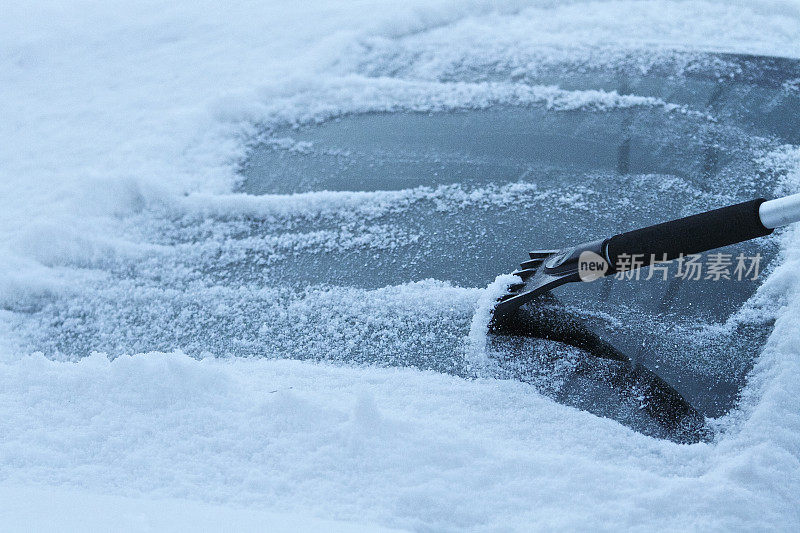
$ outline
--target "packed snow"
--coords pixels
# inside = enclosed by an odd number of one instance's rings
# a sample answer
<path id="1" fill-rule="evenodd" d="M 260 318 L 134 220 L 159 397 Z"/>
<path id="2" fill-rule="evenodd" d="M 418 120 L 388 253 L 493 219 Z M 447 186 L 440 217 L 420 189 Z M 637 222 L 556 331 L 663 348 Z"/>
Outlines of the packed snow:
<path id="1" fill-rule="evenodd" d="M 521 195 L 551 193 L 519 184 L 467 188 L 457 185 L 370 192 L 328 191 L 254 197 L 238 192 L 241 164 L 265 130 L 357 112 L 483 108 L 498 104 L 538 104 L 554 111 L 646 106 L 672 113 L 701 113 L 657 98 L 525 83 L 526 73 L 559 62 L 602 65 L 626 60 L 644 69 L 658 58 L 681 62 L 700 52 L 734 52 L 800 58 L 800 2 L 785 0 L 730 2 L 371 1 L 348 4 L 320 0 L 305 2 L 7 2 L 0 23 L 0 382 L 0 480 L 0 521 L 12 528 L 182 528 L 205 516 L 210 526 L 249 528 L 463 530 L 590 528 L 798 529 L 800 521 L 800 229 L 780 233 L 781 259 L 754 298 L 779 306 L 773 332 L 758 358 L 736 409 L 718 421 L 714 442 L 686 445 L 646 437 L 616 422 L 558 404 L 523 382 L 427 371 L 424 363 L 397 368 L 321 361 L 324 350 L 356 353 L 368 337 L 392 347 L 462 345 L 471 366 L 487 365 L 484 324 L 489 298 L 507 279 L 487 291 L 434 280 L 370 287 L 258 287 L 257 272 L 241 284 L 209 261 L 202 273 L 193 260 L 259 253 L 266 264 L 308 249 L 364 249 L 411 244 L 420 237 L 369 220 L 426 201 L 444 210 L 477 205 L 503 206 Z M 784 145 L 758 162 L 766 169 L 782 169 L 784 192 L 800 190 L 800 147 Z M 216 240 L 222 231 L 245 231 L 249 216 L 294 227 L 270 239 Z M 212 311 L 227 336 L 213 338 L 189 316 L 197 307 Z M 255 346 L 240 334 L 258 314 L 268 346 Z M 337 226 L 308 232 L 305 221 L 337 217 Z M 489 64 L 506 79 L 479 79 Z M 409 338 L 411 324 L 422 324 L 427 335 Z M 103 346 L 82 344 L 91 330 Z M 281 358 L 254 356 L 265 349 L 281 353 Z M 322 330 L 302 336 L 322 316 Z"/>

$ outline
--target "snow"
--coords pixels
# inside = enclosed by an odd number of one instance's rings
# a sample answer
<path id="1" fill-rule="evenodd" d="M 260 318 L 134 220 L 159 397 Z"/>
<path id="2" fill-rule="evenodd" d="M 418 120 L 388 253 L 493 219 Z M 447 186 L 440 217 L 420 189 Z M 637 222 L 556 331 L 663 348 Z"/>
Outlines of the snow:
<path id="1" fill-rule="evenodd" d="M 167 499 L 142 499 L 113 496 L 72 489 L 30 486 L 0 486 L 0 497 L 4 502 L 4 508 L 0 512 L 0 520 L 7 531 L 53 530 L 68 531 L 116 531 L 120 532 L 210 530 L 263 531 L 267 524 L 270 531 L 282 532 L 307 531 L 353 532 L 392 531 L 387 528 L 326 520 L 312 519 L 304 516 L 195 502 L 173 498 Z M 103 508 L 103 513 L 90 512 Z"/>
<path id="2" fill-rule="evenodd" d="M 508 293 L 508 289 L 512 284 L 522 282 L 520 277 L 509 274 L 502 274 L 483 290 L 476 303 L 475 310 L 470 326 L 466 356 L 473 367 L 479 370 L 491 365 L 492 360 L 487 352 L 487 335 L 489 331 L 489 326 L 493 313 L 494 305 L 501 296 Z"/>
<path id="3" fill-rule="evenodd" d="M 252 197 L 235 193 L 237 166 L 263 129 L 352 112 L 401 109 L 432 110 L 536 101 L 556 110 L 646 105 L 681 112 L 675 104 L 647 97 L 486 80 L 458 81 L 465 71 L 502 58 L 510 72 L 558 61 L 609 63 L 634 52 L 644 59 L 709 50 L 800 57 L 800 2 L 761 0 L 746 4 L 708 1 L 674 2 L 373 1 L 344 4 L 327 1 L 120 3 L 84 1 L 5 2 L 0 28 L 0 302 L 0 519 L 12 529 L 40 526 L 82 528 L 122 527 L 167 529 L 193 525 L 319 529 L 400 528 L 417 530 L 598 528 L 795 529 L 800 525 L 800 231 L 782 233 L 783 258 L 756 297 L 782 302 L 774 331 L 753 371 L 738 409 L 725 418 L 715 443 L 686 446 L 644 437 L 615 422 L 560 405 L 516 381 L 463 378 L 427 371 L 255 358 L 189 357 L 177 343 L 157 353 L 88 354 L 76 361 L 53 360 L 26 343 L 23 333 L 37 327 L 31 314 L 55 298 L 74 310 L 100 308 L 119 313 L 144 297 L 129 286 L 109 287 L 107 268 L 145 264 L 175 243 L 154 243 L 147 229 L 161 217 L 234 216 L 255 212 L 276 217 L 390 209 L 423 199 L 450 202 L 503 202 L 517 193 L 512 187 L 473 191 L 458 188 Z M 454 309 L 473 309 L 486 292 L 431 281 L 386 288 L 379 295 L 334 288 L 299 309 L 309 321 L 319 312 L 345 312 L 328 323 L 341 350 L 360 341 L 346 338 L 347 323 L 390 298 L 402 321 L 419 317 L 434 325 Z M 800 150 L 788 146 L 763 163 L 790 168 L 784 189 L 795 193 L 800 185 Z M 165 271 L 165 300 L 199 289 L 182 270 Z M 245 287 L 201 293 L 223 313 L 253 290 Z M 301 242 L 345 244 L 336 233 L 300 238 Z M 168 323 L 173 310 L 166 307 L 148 324 Z M 463 342 L 480 345 L 480 323 Z M 143 335 L 134 320 L 125 334 Z M 422 294 L 434 295 L 439 307 L 427 304 Z"/>

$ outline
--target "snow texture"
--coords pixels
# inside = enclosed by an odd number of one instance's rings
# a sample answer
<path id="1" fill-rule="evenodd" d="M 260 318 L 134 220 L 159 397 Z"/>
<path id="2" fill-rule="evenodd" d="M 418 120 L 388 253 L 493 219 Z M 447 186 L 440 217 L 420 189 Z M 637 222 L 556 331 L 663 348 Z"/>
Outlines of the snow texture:
<path id="1" fill-rule="evenodd" d="M 508 293 L 508 289 L 511 285 L 522 281 L 520 277 L 509 274 L 504 274 L 499 276 L 483 291 L 478 299 L 470 327 L 468 338 L 468 344 L 466 356 L 470 364 L 479 371 L 491 365 L 491 359 L 487 353 L 487 336 L 492 315 L 495 304 L 500 297 Z"/>
<path id="2" fill-rule="evenodd" d="M 0 518 L 6 531 L 41 531 L 56 528 L 61 531 L 106 531 L 129 532 L 152 531 L 174 532 L 191 530 L 259 532 L 268 527 L 269 531 L 290 533 L 299 530 L 351 533 L 379 531 L 396 531 L 375 526 L 309 518 L 301 515 L 271 512 L 178 499 L 131 498 L 99 494 L 83 490 L 56 487 L 4 486 L 0 490 L 4 505 L 0 512 Z"/>
<path id="3" fill-rule="evenodd" d="M 692 112 L 658 99 L 600 91 L 573 91 L 512 81 L 451 81 L 499 61 L 512 73 L 559 61 L 604 64 L 631 57 L 647 59 L 704 51 L 742 52 L 800 58 L 800 4 L 795 1 L 584 2 L 452 0 L 339 2 L 104 2 L 5 2 L 0 20 L 0 322 L 0 480 L 0 520 L 10 528 L 180 528 L 207 517 L 209 527 L 270 525 L 272 529 L 311 529 L 364 526 L 427 530 L 630 529 L 797 530 L 800 518 L 800 230 L 784 231 L 782 259 L 756 297 L 782 302 L 773 334 L 754 367 L 738 408 L 724 419 L 714 443 L 686 446 L 642 436 L 613 421 L 560 405 L 519 382 L 463 378 L 426 371 L 260 358 L 189 357 L 174 344 L 159 352 L 126 354 L 85 353 L 75 361 L 44 356 L 23 335 L 39 326 L 33 316 L 51 301 L 67 302 L 58 326 L 68 332 L 76 313 L 104 301 L 108 314 L 136 305 L 158 314 L 148 324 L 168 326 L 174 310 L 147 309 L 146 293 L 117 282 L 108 271 L 149 267 L 170 285 L 158 297 L 168 299 L 202 289 L 191 283 L 191 268 L 157 271 L 158 254 L 181 244 L 158 239 L 152 227 L 166 219 L 195 221 L 210 214 L 233 217 L 255 212 L 274 217 L 391 209 L 438 194 L 448 201 L 500 201 L 514 190 L 484 191 L 491 199 L 473 199 L 456 189 L 363 193 L 324 192 L 256 198 L 236 193 L 237 169 L 256 138 L 271 127 L 326 119 L 344 113 L 401 109 L 432 110 L 536 102 L 555 110 L 653 105 L 667 112 Z M 465 344 L 480 348 L 489 292 L 427 282 L 383 289 L 403 313 L 395 324 L 420 316 L 434 325 L 454 309 L 479 309 Z M 293 303 L 310 320 L 319 309 L 359 314 L 365 291 L 333 289 L 310 304 Z M 787 167 L 786 192 L 800 189 L 800 149 L 789 146 L 764 160 L 764 165 Z M 210 288 L 201 295 L 222 314 L 243 294 L 268 297 L 244 287 L 239 293 Z M 320 233 L 301 242 L 347 246 L 348 237 Z M 330 326 L 341 346 L 348 346 L 346 316 Z M 267 247 L 288 250 L 296 244 L 275 242 Z"/>

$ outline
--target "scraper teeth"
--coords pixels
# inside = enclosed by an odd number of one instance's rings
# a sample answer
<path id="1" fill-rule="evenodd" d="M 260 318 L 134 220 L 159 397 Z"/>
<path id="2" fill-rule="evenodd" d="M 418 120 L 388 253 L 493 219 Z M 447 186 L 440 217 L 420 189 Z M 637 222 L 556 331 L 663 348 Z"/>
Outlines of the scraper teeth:
<path id="1" fill-rule="evenodd" d="M 543 260 L 549 256 L 555 254 L 560 250 L 537 250 L 529 252 L 530 259 L 538 259 Z"/>
<path id="2" fill-rule="evenodd" d="M 526 269 L 523 269 L 512 272 L 512 275 L 515 275 L 520 277 L 524 280 L 528 279 L 530 277 L 535 273 L 537 269 L 535 268 L 530 268 Z"/>
<path id="3" fill-rule="evenodd" d="M 508 287 L 509 292 L 513 293 L 521 289 L 525 286 L 525 283 L 514 283 Z"/>
<path id="4" fill-rule="evenodd" d="M 520 264 L 520 269 L 523 270 L 534 269 L 543 263 L 543 259 L 530 259 L 532 260 L 525 261 Z"/>

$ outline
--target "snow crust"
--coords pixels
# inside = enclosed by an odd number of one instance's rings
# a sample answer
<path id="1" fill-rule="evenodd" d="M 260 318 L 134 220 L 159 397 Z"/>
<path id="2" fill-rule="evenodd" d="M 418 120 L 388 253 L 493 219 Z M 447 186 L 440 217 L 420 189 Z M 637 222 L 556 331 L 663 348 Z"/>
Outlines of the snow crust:
<path id="1" fill-rule="evenodd" d="M 113 358 L 95 352 L 73 363 L 51 360 L 24 345 L 19 336 L 33 310 L 47 299 L 82 297 L 106 279 L 103 267 L 122 258 L 134 264 L 160 246 L 131 235 L 130 223 L 164 215 L 317 213 L 390 208 L 437 194 L 448 201 L 475 201 L 456 189 L 365 193 L 320 192 L 286 197 L 250 197 L 234 193 L 237 166 L 260 133 L 277 125 L 320 120 L 342 113 L 400 109 L 429 110 L 535 102 L 559 110 L 646 105 L 672 112 L 692 112 L 653 98 L 600 91 L 576 91 L 512 82 L 449 82 L 447 78 L 501 57 L 512 71 L 554 61 L 607 62 L 635 53 L 644 58 L 712 50 L 800 57 L 800 2 L 773 0 L 738 3 L 705 1 L 671 2 L 376 1 L 351 5 L 314 0 L 307 2 L 90 2 L 6 2 L 0 22 L 0 319 L 0 477 L 4 485 L 0 513 L 10 525 L 59 525 L 59 516 L 42 516 L 50 507 L 20 505 L 19 485 L 58 509 L 79 504 L 102 525 L 119 511 L 144 509 L 157 526 L 183 525 L 206 512 L 211 524 L 264 522 L 279 528 L 319 529 L 315 517 L 419 530 L 596 528 L 797 529 L 800 525 L 800 230 L 782 233 L 783 259 L 756 296 L 782 304 L 773 334 L 755 366 L 739 407 L 722 422 L 716 442 L 686 446 L 647 438 L 611 421 L 557 404 L 518 382 L 484 379 L 469 380 L 418 370 L 339 366 L 287 360 L 192 358 L 175 349 Z M 787 146 L 764 163 L 789 169 L 784 189 L 795 193 L 800 185 L 800 150 Z M 489 292 L 445 287 L 445 306 L 485 301 Z M 480 347 L 483 318 L 477 319 L 465 343 Z M 393 288 L 403 301 L 416 301 L 419 286 Z M 341 292 L 345 305 L 356 305 L 361 295 Z M 515 192 L 504 188 L 492 202 Z"/>
<path id="2" fill-rule="evenodd" d="M 312 531 L 349 532 L 394 531 L 387 528 L 337 521 L 315 519 L 297 514 L 270 512 L 239 507 L 218 505 L 174 498 L 164 499 L 121 497 L 68 488 L 22 485 L 0 487 L 0 495 L 4 502 L 4 508 L 0 510 L 0 519 L 7 531 L 51 530 L 68 531 L 107 531 L 130 532 L 151 531 L 174 532 L 192 530 L 216 531 L 229 530 L 253 532 L 263 531 L 266 526 L 276 532 Z M 100 509 L 104 512 L 93 512 Z"/>

